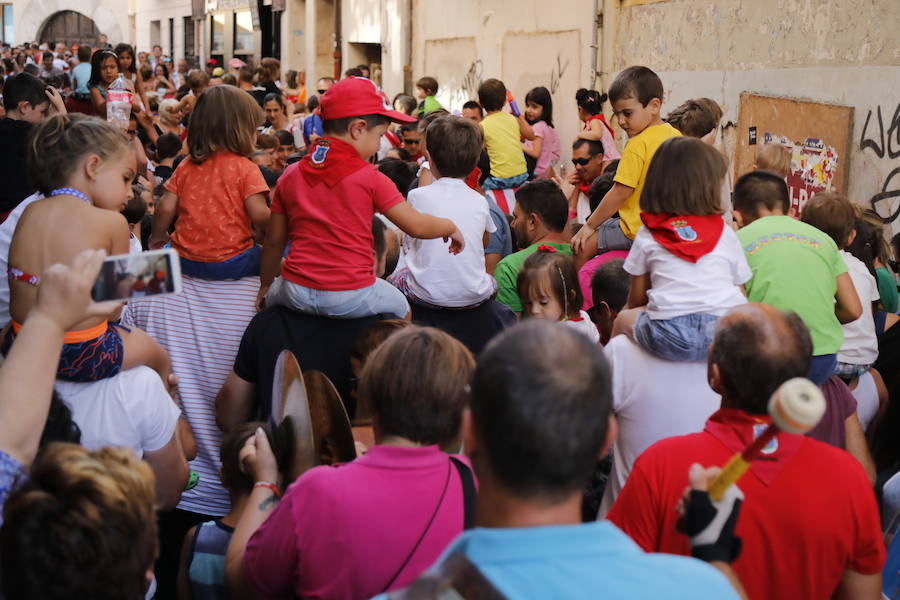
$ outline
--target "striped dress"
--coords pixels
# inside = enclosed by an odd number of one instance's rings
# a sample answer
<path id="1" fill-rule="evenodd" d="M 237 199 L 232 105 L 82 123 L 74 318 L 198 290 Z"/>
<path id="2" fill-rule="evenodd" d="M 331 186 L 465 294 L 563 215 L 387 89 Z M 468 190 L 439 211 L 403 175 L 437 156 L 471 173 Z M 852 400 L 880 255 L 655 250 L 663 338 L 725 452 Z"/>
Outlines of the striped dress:
<path id="1" fill-rule="evenodd" d="M 150 299 L 129 303 L 123 317 L 123 323 L 141 328 L 165 348 L 171 357 L 173 371 L 179 378 L 179 391 L 184 407 L 184 413 L 197 440 L 198 454 L 189 466 L 200 474 L 200 480 L 196 487 L 183 493 L 178 508 L 191 512 L 221 517 L 230 511 L 230 499 L 219 480 L 219 447 L 222 435 L 216 424 L 215 397 L 232 369 L 241 338 L 252 317 L 256 314 L 255 302 L 260 280 L 256 276 L 235 280 L 210 281 L 183 276 L 183 294 Z"/>
<path id="2" fill-rule="evenodd" d="M 190 583 L 192 600 L 227 600 L 228 596 L 224 582 L 225 561 L 227 548 L 232 536 L 234 529 L 217 520 L 202 523 L 197 526 L 191 547 L 191 553 L 188 562 L 188 578 Z"/>

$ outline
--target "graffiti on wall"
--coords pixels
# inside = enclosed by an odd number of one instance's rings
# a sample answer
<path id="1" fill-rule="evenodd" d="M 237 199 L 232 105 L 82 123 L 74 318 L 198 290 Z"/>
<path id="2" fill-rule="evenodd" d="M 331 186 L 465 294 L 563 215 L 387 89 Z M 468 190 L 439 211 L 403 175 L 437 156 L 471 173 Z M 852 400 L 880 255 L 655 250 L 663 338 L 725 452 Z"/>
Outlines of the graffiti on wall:
<path id="1" fill-rule="evenodd" d="M 900 157 L 900 102 L 898 102 L 890 121 L 885 124 L 881 105 L 876 107 L 873 120 L 873 109 L 869 110 L 861 133 L 859 149 L 863 152 L 869 150 L 880 160 L 892 161 Z M 894 198 L 900 198 L 900 164 L 891 169 L 885 177 L 880 190 L 870 198 L 870 205 L 881 217 L 885 223 L 893 223 L 900 215 L 900 202 L 893 211 Z"/>
<path id="2" fill-rule="evenodd" d="M 555 94 L 566 71 L 570 63 L 568 58 L 563 62 L 561 55 L 558 53 L 556 57 L 556 65 L 552 70 L 550 76 L 550 90 L 551 94 Z"/>
<path id="3" fill-rule="evenodd" d="M 778 136 L 768 132 L 764 134 L 763 143 L 768 144 L 776 143 L 791 148 L 791 165 L 787 180 L 791 202 L 791 210 L 799 214 L 808 199 L 817 193 L 830 190 L 838 164 L 838 154 L 834 147 L 825 145 L 820 139 L 808 138 L 804 141 L 795 143 L 784 136 Z"/>

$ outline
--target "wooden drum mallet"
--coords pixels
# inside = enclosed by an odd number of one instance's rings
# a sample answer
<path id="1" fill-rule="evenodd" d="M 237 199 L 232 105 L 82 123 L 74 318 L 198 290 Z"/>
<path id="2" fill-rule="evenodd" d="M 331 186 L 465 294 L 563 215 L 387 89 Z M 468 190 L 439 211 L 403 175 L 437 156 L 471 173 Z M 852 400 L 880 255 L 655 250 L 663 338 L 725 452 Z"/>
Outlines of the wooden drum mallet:
<path id="1" fill-rule="evenodd" d="M 774 437 L 780 431 L 797 434 L 804 434 L 817 425 L 826 410 L 825 400 L 820 389 L 807 378 L 794 378 L 783 383 L 770 398 L 768 409 L 772 422 L 763 432 L 741 452 L 735 454 L 723 468 L 719 475 L 710 484 L 707 491 L 714 502 L 721 500 L 728 488 L 739 480 L 750 467 L 750 463 Z"/>

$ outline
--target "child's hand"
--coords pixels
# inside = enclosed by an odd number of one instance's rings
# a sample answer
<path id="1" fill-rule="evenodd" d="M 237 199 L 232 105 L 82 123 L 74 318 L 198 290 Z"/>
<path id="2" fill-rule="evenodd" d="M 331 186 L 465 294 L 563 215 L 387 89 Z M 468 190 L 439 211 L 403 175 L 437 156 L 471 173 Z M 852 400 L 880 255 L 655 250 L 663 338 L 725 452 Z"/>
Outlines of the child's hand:
<path id="1" fill-rule="evenodd" d="M 572 248 L 573 254 L 580 254 L 592 235 L 595 233 L 595 230 L 588 225 L 586 223 L 572 238 L 570 243 Z"/>
<path id="2" fill-rule="evenodd" d="M 152 233 L 148 240 L 148 245 L 149 249 L 153 250 L 162 249 L 168 241 L 169 237 L 167 233 L 159 236 Z"/>
<path id="3" fill-rule="evenodd" d="M 265 297 L 269 290 L 269 286 L 261 286 L 258 292 L 256 302 L 256 308 L 257 312 L 261 312 L 265 307 Z"/>
<path id="4" fill-rule="evenodd" d="M 575 186 L 571 180 L 571 175 L 568 181 L 555 176 L 551 178 L 558 186 L 568 200 L 572 195 L 575 190 Z"/>
<path id="5" fill-rule="evenodd" d="M 67 114 L 67 110 L 64 101 L 56 88 L 52 86 L 47 86 L 45 93 L 57 114 Z"/>
<path id="6" fill-rule="evenodd" d="M 71 266 L 55 264 L 44 270 L 37 292 L 37 299 L 30 315 L 43 315 L 51 319 L 64 330 L 68 330 L 79 322 L 91 317 L 106 317 L 121 307 L 122 302 L 112 301 L 98 303 L 93 301 L 89 295 L 106 254 L 105 250 L 85 250 L 77 255 Z"/>
<path id="7" fill-rule="evenodd" d="M 239 454 L 239 458 L 242 470 L 255 481 L 279 482 L 279 473 L 275 457 L 266 435 L 262 428 L 257 428 L 255 434 L 247 439 Z"/>
<path id="8" fill-rule="evenodd" d="M 455 228 L 453 232 L 447 237 L 442 238 L 445 242 L 450 240 L 449 252 L 453 254 L 459 254 L 465 247 L 465 241 L 463 235 L 458 228 Z"/>

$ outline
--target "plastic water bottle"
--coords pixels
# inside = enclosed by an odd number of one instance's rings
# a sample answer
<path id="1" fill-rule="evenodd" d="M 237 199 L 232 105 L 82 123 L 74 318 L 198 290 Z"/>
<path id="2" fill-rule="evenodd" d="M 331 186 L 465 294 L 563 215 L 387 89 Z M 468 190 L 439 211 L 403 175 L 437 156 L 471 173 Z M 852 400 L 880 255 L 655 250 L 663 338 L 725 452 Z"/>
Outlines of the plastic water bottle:
<path id="1" fill-rule="evenodd" d="M 127 129 L 132 105 L 133 93 L 124 77 L 120 74 L 112 84 L 110 84 L 107 90 L 107 121 L 120 125 L 123 129 Z"/>

